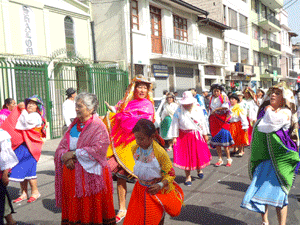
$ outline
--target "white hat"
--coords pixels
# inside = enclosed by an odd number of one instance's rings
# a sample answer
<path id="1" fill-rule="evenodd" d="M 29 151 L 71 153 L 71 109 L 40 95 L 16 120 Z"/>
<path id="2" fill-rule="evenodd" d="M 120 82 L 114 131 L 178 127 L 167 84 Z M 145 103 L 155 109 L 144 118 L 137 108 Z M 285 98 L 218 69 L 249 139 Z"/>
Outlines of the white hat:
<path id="1" fill-rule="evenodd" d="M 244 94 L 240 91 L 235 92 L 235 94 L 239 96 L 241 95 L 244 96 Z"/>
<path id="2" fill-rule="evenodd" d="M 202 92 L 209 92 L 209 90 L 205 88 L 204 89 L 203 87 Z"/>
<path id="3" fill-rule="evenodd" d="M 192 91 L 185 91 L 182 95 L 182 99 L 180 100 L 180 104 L 185 105 L 186 105 L 190 104 L 195 103 L 197 102 L 196 98 L 194 98 L 191 92 Z"/>

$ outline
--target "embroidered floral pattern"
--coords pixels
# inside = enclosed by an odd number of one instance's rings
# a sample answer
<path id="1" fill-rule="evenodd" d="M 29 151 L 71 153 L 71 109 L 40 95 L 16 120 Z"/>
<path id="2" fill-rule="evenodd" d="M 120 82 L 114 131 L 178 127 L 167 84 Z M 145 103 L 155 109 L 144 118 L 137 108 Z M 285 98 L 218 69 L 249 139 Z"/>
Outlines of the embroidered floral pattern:
<path id="1" fill-rule="evenodd" d="M 154 151 L 153 150 L 151 151 L 138 148 L 136 152 L 133 157 L 134 157 L 134 159 L 144 163 L 148 163 L 152 162 L 155 157 Z"/>
<path id="2" fill-rule="evenodd" d="M 168 175 L 173 176 L 175 176 L 175 171 L 173 167 L 172 167 L 168 173 Z"/>

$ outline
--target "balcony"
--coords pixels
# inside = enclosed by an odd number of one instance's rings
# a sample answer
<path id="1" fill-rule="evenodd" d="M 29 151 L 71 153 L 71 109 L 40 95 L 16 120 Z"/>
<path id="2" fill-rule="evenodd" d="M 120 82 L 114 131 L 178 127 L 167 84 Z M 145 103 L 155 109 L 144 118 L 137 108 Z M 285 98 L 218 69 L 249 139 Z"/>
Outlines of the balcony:
<path id="1" fill-rule="evenodd" d="M 270 66 L 261 66 L 261 73 L 260 77 L 263 78 L 273 78 L 275 73 L 277 72 L 277 76 L 280 76 L 281 74 L 281 68 Z"/>
<path id="2" fill-rule="evenodd" d="M 262 3 L 267 6 L 273 10 L 280 8 L 284 7 L 283 6 L 283 0 L 261 0 L 261 4 Z"/>
<path id="3" fill-rule="evenodd" d="M 259 47 L 260 52 L 262 52 L 269 55 L 280 55 L 281 53 L 281 45 L 279 43 L 266 39 L 261 38 L 260 45 L 260 49 Z"/>
<path id="4" fill-rule="evenodd" d="M 205 63 L 207 60 L 207 50 L 206 46 L 194 44 L 192 43 L 181 41 L 171 38 L 164 38 L 163 36 L 162 41 L 162 51 L 161 56 L 156 56 L 156 58 L 168 58 L 181 60 L 188 61 L 194 61 L 200 63 Z"/>
<path id="5" fill-rule="evenodd" d="M 274 17 L 275 16 L 269 15 L 265 18 L 261 13 L 260 18 L 258 25 L 264 29 L 270 32 L 280 32 L 281 30 L 280 23 L 281 22 Z"/>
<path id="6" fill-rule="evenodd" d="M 292 78 L 298 78 L 298 73 L 297 72 L 293 70 L 289 70 L 289 77 Z"/>
<path id="7" fill-rule="evenodd" d="M 218 65 L 224 65 L 225 63 L 224 56 L 224 52 L 222 50 L 218 49 L 213 49 L 207 48 L 207 61 L 209 64 Z"/>

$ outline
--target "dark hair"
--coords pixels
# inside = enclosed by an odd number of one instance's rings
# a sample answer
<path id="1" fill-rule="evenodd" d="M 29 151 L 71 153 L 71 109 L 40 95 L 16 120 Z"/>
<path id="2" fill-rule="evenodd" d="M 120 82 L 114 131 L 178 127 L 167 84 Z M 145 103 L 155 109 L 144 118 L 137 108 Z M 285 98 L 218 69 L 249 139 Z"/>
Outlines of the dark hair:
<path id="1" fill-rule="evenodd" d="M 169 92 L 166 90 L 165 90 L 163 91 L 163 95 L 165 95 Z"/>
<path id="2" fill-rule="evenodd" d="M 262 89 L 258 89 L 257 92 L 259 91 L 262 92 L 262 97 L 264 97 L 265 93 Z"/>
<path id="3" fill-rule="evenodd" d="M 4 109 L 8 109 L 7 105 L 10 105 L 14 99 L 12 98 L 7 98 L 6 100 L 5 98 L 4 104 L 2 108 Z"/>
<path id="4" fill-rule="evenodd" d="M 150 89 L 150 84 L 145 82 L 144 82 L 140 81 L 142 82 L 137 82 L 135 86 L 135 90 L 138 86 L 142 85 L 146 85 L 148 90 Z"/>
<path id="5" fill-rule="evenodd" d="M 197 92 L 196 88 L 192 88 L 188 89 L 188 91 L 192 91 L 192 90 L 196 92 Z"/>
<path id="6" fill-rule="evenodd" d="M 140 132 L 141 132 L 149 137 L 151 137 L 154 133 L 155 135 L 156 129 L 154 125 L 153 122 L 149 121 L 151 120 L 144 119 L 140 119 L 136 124 L 133 129 L 132 131 L 133 133 Z"/>
<path id="7" fill-rule="evenodd" d="M 211 87 L 210 92 L 212 92 L 213 94 L 214 89 L 217 89 L 221 91 L 221 92 L 224 91 L 224 87 L 218 84 L 213 84 Z"/>
<path id="8" fill-rule="evenodd" d="M 230 99 L 236 99 L 239 104 L 240 101 L 238 95 L 235 93 L 234 93 L 230 95 L 229 98 Z"/>

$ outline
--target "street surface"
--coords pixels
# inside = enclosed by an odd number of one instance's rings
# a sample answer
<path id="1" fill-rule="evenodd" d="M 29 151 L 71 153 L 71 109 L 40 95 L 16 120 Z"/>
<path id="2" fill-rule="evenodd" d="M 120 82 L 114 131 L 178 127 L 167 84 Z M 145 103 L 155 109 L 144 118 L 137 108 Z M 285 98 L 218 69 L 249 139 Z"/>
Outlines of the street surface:
<path id="1" fill-rule="evenodd" d="M 165 225 L 189 225 L 193 224 L 210 225 L 261 225 L 261 215 L 241 208 L 240 204 L 250 182 L 248 175 L 248 170 L 247 165 L 250 154 L 248 147 L 245 154 L 242 158 L 233 157 L 233 165 L 229 168 L 224 166 L 218 167 L 211 165 L 207 167 L 203 170 L 205 175 L 201 181 L 197 176 L 196 171 L 190 173 L 194 176 L 192 186 L 186 187 L 183 183 L 185 179 L 184 171 L 176 168 L 176 180 L 184 190 L 185 196 L 185 204 L 179 217 L 173 218 L 166 214 Z M 22 225 L 59 225 L 61 217 L 61 210 L 55 207 L 55 202 L 54 179 L 55 174 L 54 169 L 54 153 L 59 143 L 60 139 L 48 140 L 43 147 L 42 155 L 37 167 L 38 181 L 38 185 L 41 196 L 36 202 L 29 204 L 25 201 L 18 204 L 14 204 L 15 211 L 14 218 Z M 297 198 L 300 198 L 300 175 L 296 175 L 296 179 L 289 196 L 288 218 L 287 225 L 300 225 L 300 203 Z M 18 183 L 10 182 L 8 189 L 13 200 L 18 197 L 20 188 Z M 271 225 L 277 224 L 276 212 L 274 208 L 270 207 L 269 216 Z M 215 150 L 210 150 L 213 157 L 211 163 L 213 164 L 217 162 L 217 154 Z M 116 182 L 114 182 L 114 187 L 115 191 L 114 196 L 115 209 L 118 210 L 116 187 Z M 128 184 L 127 205 L 133 188 L 133 184 Z M 168 152 L 172 161 L 172 152 Z"/>

